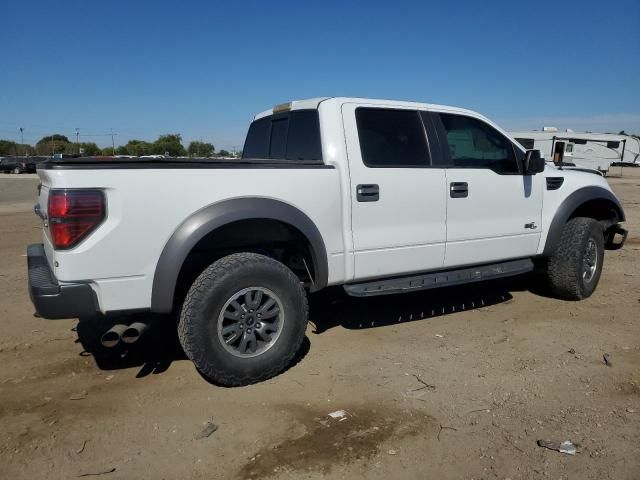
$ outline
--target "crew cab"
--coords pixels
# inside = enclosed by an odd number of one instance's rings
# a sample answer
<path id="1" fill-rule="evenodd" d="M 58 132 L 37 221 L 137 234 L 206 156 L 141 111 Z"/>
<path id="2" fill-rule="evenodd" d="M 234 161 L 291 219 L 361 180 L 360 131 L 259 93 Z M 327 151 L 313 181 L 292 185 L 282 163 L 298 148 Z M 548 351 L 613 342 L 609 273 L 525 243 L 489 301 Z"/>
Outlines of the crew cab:
<path id="1" fill-rule="evenodd" d="M 44 221 L 43 243 L 27 247 L 30 295 L 38 313 L 45 318 L 70 318 L 144 311 L 178 314 L 177 330 L 184 351 L 203 375 L 224 385 L 242 385 L 270 378 L 285 369 L 296 355 L 306 332 L 308 294 L 336 284 L 353 296 L 395 294 L 516 275 L 541 268 L 553 295 L 575 301 L 592 295 L 601 274 L 605 249 L 621 248 L 626 238 L 624 209 L 601 174 L 564 170 L 544 161 L 538 150 L 525 150 L 500 127 L 476 112 L 454 107 L 399 101 L 350 98 L 318 98 L 288 102 L 256 115 L 248 130 L 241 160 L 178 159 L 58 159 L 37 166 L 41 182 L 35 211 Z M 105 346 L 132 340 L 145 326 L 121 324 L 106 332 Z"/>

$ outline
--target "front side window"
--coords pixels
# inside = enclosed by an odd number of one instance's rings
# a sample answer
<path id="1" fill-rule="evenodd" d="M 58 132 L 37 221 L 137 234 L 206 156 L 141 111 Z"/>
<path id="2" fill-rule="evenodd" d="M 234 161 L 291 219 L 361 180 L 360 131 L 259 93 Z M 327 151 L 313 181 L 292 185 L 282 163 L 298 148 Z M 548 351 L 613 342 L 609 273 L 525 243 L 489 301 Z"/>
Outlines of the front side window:
<path id="1" fill-rule="evenodd" d="M 439 113 L 445 132 L 452 166 L 463 168 L 487 168 L 499 173 L 520 173 L 512 142 L 488 124 L 474 118 L 453 114 Z"/>
<path id="2" fill-rule="evenodd" d="M 417 111 L 407 110 L 397 110 L 378 108 L 356 108 L 356 120 L 361 151 L 362 159 L 365 165 L 369 167 L 406 167 L 425 166 L 430 164 L 428 148 L 424 129 Z"/>
<path id="3" fill-rule="evenodd" d="M 314 161 L 322 160 L 321 137 L 317 110 L 304 109 L 267 116 L 252 122 L 248 132 L 243 150 L 242 158 Z"/>
<path id="4" fill-rule="evenodd" d="M 526 149 L 529 150 L 534 149 L 535 141 L 534 139 L 528 138 L 515 138 L 516 141 Z"/>

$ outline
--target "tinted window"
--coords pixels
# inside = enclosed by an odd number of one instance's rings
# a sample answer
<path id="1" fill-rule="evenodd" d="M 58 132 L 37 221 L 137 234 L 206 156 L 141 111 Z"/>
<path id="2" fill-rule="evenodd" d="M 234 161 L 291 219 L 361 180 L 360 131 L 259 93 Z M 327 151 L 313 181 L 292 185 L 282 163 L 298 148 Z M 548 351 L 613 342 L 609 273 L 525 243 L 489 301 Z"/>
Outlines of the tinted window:
<path id="1" fill-rule="evenodd" d="M 476 168 L 488 168 L 500 173 L 518 173 L 518 166 L 511 141 L 505 137 L 496 130 L 480 120 L 464 116 L 449 114 L 439 114 L 445 131 L 451 159 L 453 167 Z"/>
<path id="2" fill-rule="evenodd" d="M 425 134 L 421 121 L 416 111 L 383 109 L 379 108 L 357 108 L 356 113 L 356 119 L 363 163 L 370 167 L 397 167 L 422 166 L 430 164 Z"/>
<path id="3" fill-rule="evenodd" d="M 243 158 L 268 158 L 269 156 L 270 128 L 271 130 L 271 117 L 266 117 L 255 121 L 251 124 L 247 135 L 243 149 Z"/>
<path id="4" fill-rule="evenodd" d="M 308 109 L 282 113 L 262 118 L 253 122 L 249 129 L 243 151 L 243 158 L 281 159 L 298 160 L 322 160 L 322 154 L 319 122 L 317 110 Z"/>
<path id="5" fill-rule="evenodd" d="M 526 138 L 515 138 L 515 140 L 527 150 L 534 149 L 535 140 L 534 139 Z"/>
<path id="6" fill-rule="evenodd" d="M 287 140 L 286 158 L 292 160 L 322 160 L 320 131 L 318 115 L 316 110 L 299 110 L 291 112 L 290 117 L 290 122 Z"/>
<path id="7" fill-rule="evenodd" d="M 289 120 L 287 116 L 276 120 L 272 120 L 271 125 L 271 137 L 269 153 L 269 158 L 274 159 L 281 159 L 285 158 L 286 152 L 286 146 L 287 132 L 289 124 Z"/>

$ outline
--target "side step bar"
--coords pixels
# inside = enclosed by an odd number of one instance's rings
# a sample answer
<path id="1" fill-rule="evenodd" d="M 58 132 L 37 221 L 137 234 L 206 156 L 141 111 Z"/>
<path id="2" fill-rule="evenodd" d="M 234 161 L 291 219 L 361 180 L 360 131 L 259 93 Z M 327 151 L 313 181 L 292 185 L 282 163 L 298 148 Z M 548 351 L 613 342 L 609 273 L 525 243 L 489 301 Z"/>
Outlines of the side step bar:
<path id="1" fill-rule="evenodd" d="M 452 270 L 426 273 L 420 275 L 394 278 L 361 283 L 344 285 L 345 292 L 351 296 L 360 297 L 404 293 L 408 292 L 462 284 L 505 277 L 517 275 L 532 271 L 534 267 L 532 259 L 522 259 Z"/>

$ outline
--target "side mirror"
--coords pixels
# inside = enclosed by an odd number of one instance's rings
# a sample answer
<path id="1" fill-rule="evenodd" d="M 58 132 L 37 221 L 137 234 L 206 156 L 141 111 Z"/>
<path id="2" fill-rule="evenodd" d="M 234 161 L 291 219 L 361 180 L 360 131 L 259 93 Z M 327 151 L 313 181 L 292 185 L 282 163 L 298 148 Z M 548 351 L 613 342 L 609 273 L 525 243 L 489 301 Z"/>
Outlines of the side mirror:
<path id="1" fill-rule="evenodd" d="M 524 158 L 523 165 L 523 170 L 524 175 L 534 175 L 543 172 L 545 167 L 545 161 L 540 151 L 541 150 L 527 150 Z"/>

